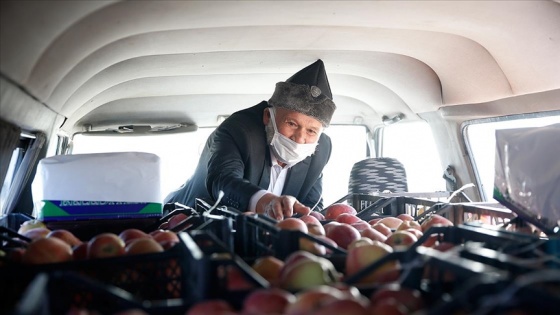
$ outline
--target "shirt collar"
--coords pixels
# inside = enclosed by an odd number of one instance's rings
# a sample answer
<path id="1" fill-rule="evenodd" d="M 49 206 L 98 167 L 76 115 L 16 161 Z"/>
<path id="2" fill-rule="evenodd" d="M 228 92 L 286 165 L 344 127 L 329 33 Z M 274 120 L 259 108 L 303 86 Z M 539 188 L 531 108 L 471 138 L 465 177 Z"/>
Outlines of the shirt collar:
<path id="1" fill-rule="evenodd" d="M 271 162 L 272 166 L 276 166 L 275 165 L 282 167 L 279 164 L 277 159 L 272 149 L 273 148 L 269 148 L 270 152 Z M 294 165 L 290 165 L 288 164 L 282 168 L 288 169 L 290 168 Z"/>

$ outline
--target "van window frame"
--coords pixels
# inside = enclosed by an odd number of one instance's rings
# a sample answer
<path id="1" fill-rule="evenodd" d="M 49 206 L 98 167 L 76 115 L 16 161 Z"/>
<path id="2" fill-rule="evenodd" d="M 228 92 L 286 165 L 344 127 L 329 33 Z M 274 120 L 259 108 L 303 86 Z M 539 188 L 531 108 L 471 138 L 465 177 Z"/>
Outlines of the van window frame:
<path id="1" fill-rule="evenodd" d="M 552 116 L 560 116 L 560 110 L 554 110 L 541 112 L 517 114 L 494 117 L 474 119 L 466 121 L 461 124 L 461 135 L 463 139 L 468 158 L 471 163 L 476 182 L 476 187 L 484 201 L 492 201 L 493 196 L 487 196 L 484 188 L 482 184 L 482 180 L 477 163 L 476 162 L 471 142 L 468 135 L 468 128 L 474 125 L 481 124 L 502 122 L 516 120 L 551 117 Z M 523 126 L 518 127 L 523 129 Z"/>

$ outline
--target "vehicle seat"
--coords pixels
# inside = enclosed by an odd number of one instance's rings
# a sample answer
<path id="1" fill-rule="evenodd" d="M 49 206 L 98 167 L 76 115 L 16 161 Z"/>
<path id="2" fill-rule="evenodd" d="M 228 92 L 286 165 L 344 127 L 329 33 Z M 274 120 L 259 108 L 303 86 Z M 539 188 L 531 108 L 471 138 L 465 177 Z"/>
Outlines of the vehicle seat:
<path id="1" fill-rule="evenodd" d="M 369 194 L 375 192 L 382 192 L 386 191 L 395 192 L 407 192 L 408 189 L 407 182 L 406 172 L 403 164 L 395 158 L 385 157 L 369 158 L 355 163 L 352 168 L 349 179 L 348 194 Z"/>

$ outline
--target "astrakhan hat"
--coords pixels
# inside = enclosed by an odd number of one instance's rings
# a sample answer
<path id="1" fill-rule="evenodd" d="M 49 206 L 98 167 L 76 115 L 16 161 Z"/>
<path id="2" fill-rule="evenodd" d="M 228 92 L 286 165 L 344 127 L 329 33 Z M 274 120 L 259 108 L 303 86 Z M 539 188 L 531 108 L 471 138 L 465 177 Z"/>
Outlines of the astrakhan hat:
<path id="1" fill-rule="evenodd" d="M 299 112 L 317 119 L 322 123 L 324 127 L 328 127 L 336 107 L 332 99 L 332 95 L 330 87 L 323 62 L 320 59 L 301 70 L 288 79 L 284 82 L 278 82 L 274 92 L 269 101 L 269 105 Z"/>

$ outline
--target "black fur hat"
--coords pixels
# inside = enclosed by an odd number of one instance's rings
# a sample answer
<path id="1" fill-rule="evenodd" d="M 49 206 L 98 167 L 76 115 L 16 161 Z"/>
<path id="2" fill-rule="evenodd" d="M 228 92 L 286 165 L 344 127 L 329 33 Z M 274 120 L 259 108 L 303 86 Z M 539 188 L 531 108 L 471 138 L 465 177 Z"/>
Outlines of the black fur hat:
<path id="1" fill-rule="evenodd" d="M 274 92 L 269 101 L 270 105 L 296 111 L 315 118 L 321 122 L 327 128 L 336 108 L 332 98 L 330 87 L 323 62 L 320 59 L 301 70 L 288 79 L 284 82 L 278 82 Z"/>

